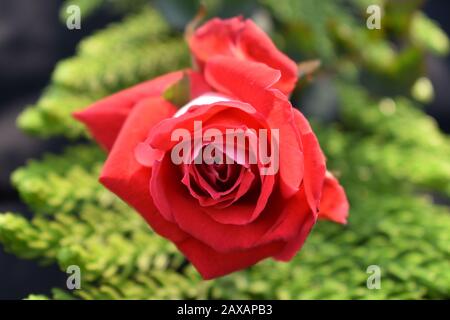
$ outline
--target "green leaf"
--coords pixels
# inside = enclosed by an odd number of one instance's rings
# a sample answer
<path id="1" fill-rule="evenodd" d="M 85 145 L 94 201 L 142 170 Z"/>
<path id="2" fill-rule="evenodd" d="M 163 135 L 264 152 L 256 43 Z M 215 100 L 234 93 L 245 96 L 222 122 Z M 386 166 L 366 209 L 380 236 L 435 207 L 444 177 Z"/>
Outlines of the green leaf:
<path id="1" fill-rule="evenodd" d="M 167 88 L 163 94 L 163 97 L 174 105 L 180 108 L 189 102 L 190 98 L 190 80 L 187 74 L 184 74 L 181 80 Z"/>

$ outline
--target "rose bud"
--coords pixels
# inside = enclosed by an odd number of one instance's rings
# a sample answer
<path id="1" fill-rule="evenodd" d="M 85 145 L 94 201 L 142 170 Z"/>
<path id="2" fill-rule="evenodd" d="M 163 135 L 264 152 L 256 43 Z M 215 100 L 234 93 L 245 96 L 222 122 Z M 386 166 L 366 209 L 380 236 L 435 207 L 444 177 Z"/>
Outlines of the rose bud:
<path id="1" fill-rule="evenodd" d="M 252 20 L 239 17 L 229 18 L 224 20 L 217 18 L 212 19 L 196 30 L 193 34 L 188 36 L 188 41 L 190 49 L 199 67 L 202 68 L 209 58 L 221 55 L 232 57 L 247 61 L 261 62 L 272 68 L 281 71 L 281 78 L 272 86 L 287 95 L 293 91 L 298 78 L 298 69 L 296 63 L 278 49 L 264 31 L 259 28 Z"/>

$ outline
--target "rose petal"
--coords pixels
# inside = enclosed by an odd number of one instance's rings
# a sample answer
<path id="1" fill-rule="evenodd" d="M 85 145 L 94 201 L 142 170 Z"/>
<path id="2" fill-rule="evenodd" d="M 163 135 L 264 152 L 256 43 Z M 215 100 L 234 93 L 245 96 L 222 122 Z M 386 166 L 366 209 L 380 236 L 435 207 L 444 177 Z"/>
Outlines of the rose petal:
<path id="1" fill-rule="evenodd" d="M 333 221 L 342 224 L 346 224 L 349 210 L 349 204 L 344 190 L 335 177 L 331 173 L 327 171 L 323 188 L 322 193 L 322 197 L 320 203 L 319 218 Z"/>
<path id="2" fill-rule="evenodd" d="M 261 89 L 268 89 L 279 80 L 281 75 L 280 71 L 273 69 L 262 63 L 249 61 L 245 61 L 230 57 L 218 56 L 209 59 L 206 64 L 205 71 L 205 79 L 211 86 L 220 92 L 236 97 L 239 100 L 250 104 L 260 112 L 265 115 L 269 113 L 271 109 L 271 101 L 266 101 L 265 94 L 267 93 Z"/>
<path id="3" fill-rule="evenodd" d="M 318 212 L 326 169 L 325 158 L 321 150 L 319 143 L 308 122 L 304 116 L 298 110 L 294 109 L 294 119 L 301 134 L 303 147 L 304 159 L 304 183 L 307 200 L 311 208 L 314 212 Z"/>
<path id="4" fill-rule="evenodd" d="M 255 247 L 247 250 L 224 253 L 215 251 L 215 250 L 201 242 L 192 238 L 190 238 L 176 245 L 185 255 L 200 273 L 205 280 L 222 276 L 251 266 L 261 260 L 272 256 L 281 250 L 285 244 L 281 240 L 264 245 Z"/>
<path id="5" fill-rule="evenodd" d="M 130 112 L 139 101 L 145 98 L 157 96 L 161 95 L 164 90 L 168 87 L 181 79 L 183 75 L 183 71 L 178 71 L 161 76 L 152 80 L 141 83 L 137 85 L 114 94 L 98 101 L 81 111 L 74 113 L 74 117 L 85 124 L 96 141 L 107 150 L 110 150 L 122 126 Z"/>
<path id="6" fill-rule="evenodd" d="M 302 247 L 307 238 L 316 222 L 314 215 L 309 215 L 303 222 L 295 238 L 288 242 L 283 249 L 278 252 L 274 257 L 277 260 L 286 262 L 291 260 L 298 252 Z"/>
<path id="7" fill-rule="evenodd" d="M 190 96 L 191 100 L 196 98 L 208 92 L 212 92 L 212 89 L 206 81 L 202 73 L 197 72 L 192 70 L 187 70 L 190 82 Z"/>
<path id="8" fill-rule="evenodd" d="M 251 223 L 244 225 L 223 224 L 216 221 L 206 212 L 206 208 L 199 206 L 196 199 L 192 197 L 186 187 L 180 183 L 182 173 L 176 170 L 167 154 L 161 162 L 155 162 L 151 181 L 151 193 L 155 204 L 162 215 L 171 221 L 176 222 L 180 228 L 193 237 L 207 244 L 217 251 L 224 252 L 247 249 L 277 240 L 289 240 L 297 234 L 305 213 L 299 212 L 299 208 L 290 205 L 290 200 L 286 201 L 279 195 L 271 194 L 271 200 L 265 209 L 256 220 Z M 242 206 L 235 202 L 233 209 L 244 214 L 248 207 Z"/>
<path id="9" fill-rule="evenodd" d="M 273 106 L 271 111 L 267 117 L 267 120 L 271 128 L 277 128 L 279 131 L 278 149 L 279 153 L 279 171 L 281 183 L 281 190 L 285 198 L 289 198 L 294 194 L 298 192 L 301 183 L 305 175 L 305 156 L 303 152 L 302 140 L 296 127 L 293 110 L 292 106 L 285 96 L 278 91 L 270 92 L 273 98 L 272 102 Z"/>
<path id="10" fill-rule="evenodd" d="M 192 36 L 187 40 L 191 51 L 200 63 L 203 64 L 208 58 L 219 55 L 226 55 L 233 56 L 233 48 L 236 42 L 238 33 L 244 26 L 242 17 L 234 17 L 229 19 L 223 20 L 219 18 L 215 18 L 210 20 L 202 26 L 198 28 Z"/>
<path id="11" fill-rule="evenodd" d="M 224 101 L 202 106 L 192 106 L 183 114 L 177 117 L 164 120 L 151 130 L 149 137 L 152 148 L 168 151 L 180 141 L 172 141 L 171 136 L 175 129 L 187 129 L 193 138 L 195 130 L 194 126 L 196 121 L 201 123 L 203 128 L 207 127 L 209 121 L 214 117 L 214 119 L 221 118 L 221 122 L 229 120 L 235 122 L 237 118 L 241 122 L 251 121 L 256 122 L 255 117 L 259 121 L 264 122 L 263 118 L 257 116 L 254 108 L 247 104 L 235 101 Z"/>
<path id="12" fill-rule="evenodd" d="M 186 239 L 187 235 L 174 224 L 169 222 L 159 214 L 154 205 L 149 190 L 149 184 L 151 173 L 151 168 L 145 167 L 138 163 L 135 157 L 134 151 L 138 143 L 145 139 L 150 128 L 156 123 L 163 119 L 172 115 L 175 111 L 174 106 L 160 98 L 149 98 L 144 101 L 141 101 L 132 112 L 126 121 L 104 165 L 100 178 L 101 183 L 138 211 L 152 227 L 156 232 L 169 239 L 176 242 Z"/>
<path id="13" fill-rule="evenodd" d="M 218 207 L 212 207 L 204 208 L 203 211 L 212 217 L 216 221 L 222 224 L 237 225 L 247 225 L 255 221 L 264 210 L 265 209 L 271 195 L 275 182 L 274 176 L 263 176 L 258 190 L 254 190 L 259 193 L 259 195 L 236 203 L 236 198 L 239 200 L 242 194 L 235 198 L 230 204 L 230 206 L 217 208 Z M 241 184 L 244 190 L 241 192 L 246 192 L 249 186 L 245 184 Z M 237 211 L 236 207 L 239 208 Z"/>
<path id="14" fill-rule="evenodd" d="M 269 36 L 251 20 L 245 20 L 241 17 L 236 17 L 229 19 L 212 19 L 196 30 L 194 34 L 188 40 L 191 51 L 202 68 L 209 59 L 219 56 L 226 56 L 236 58 L 245 62 L 261 62 L 268 66 L 281 72 L 281 79 L 272 86 L 278 89 L 285 94 L 290 94 L 294 87 L 297 80 L 297 67 L 294 61 L 290 59 L 275 46 Z"/>
<path id="15" fill-rule="evenodd" d="M 238 40 L 241 51 L 245 52 L 246 56 L 255 61 L 261 62 L 276 70 L 280 70 L 281 74 L 281 77 L 279 81 L 272 86 L 278 89 L 286 95 L 290 94 L 294 88 L 298 78 L 298 72 L 296 63 L 278 49 L 264 31 L 259 28 L 252 20 L 247 19 L 245 22 L 245 28 L 242 29 Z"/>
<path id="16" fill-rule="evenodd" d="M 211 91 L 210 87 L 205 81 L 202 75 L 196 72 L 189 70 L 184 71 L 179 71 L 167 74 L 145 82 L 124 90 L 100 100 L 89 106 L 85 109 L 74 113 L 74 117 L 85 124 L 93 137 L 104 149 L 110 150 L 123 124 L 131 111 L 139 101 L 145 98 L 161 96 L 166 89 L 182 79 L 184 73 L 187 73 L 190 79 L 190 94 L 192 99 L 206 92 Z"/>

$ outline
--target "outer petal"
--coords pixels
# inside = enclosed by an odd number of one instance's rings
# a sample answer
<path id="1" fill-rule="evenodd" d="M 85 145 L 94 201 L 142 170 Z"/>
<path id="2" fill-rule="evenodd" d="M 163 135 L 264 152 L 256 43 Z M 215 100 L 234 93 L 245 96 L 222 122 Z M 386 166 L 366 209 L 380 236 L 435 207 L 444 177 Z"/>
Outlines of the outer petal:
<path id="1" fill-rule="evenodd" d="M 210 85 L 218 91 L 231 95 L 242 101 L 249 103 L 260 112 L 266 116 L 271 111 L 272 107 L 271 99 L 267 100 L 268 92 L 263 90 L 273 86 L 279 79 L 281 75 L 280 71 L 269 67 L 262 63 L 240 60 L 232 57 L 218 56 L 209 59 L 205 67 L 205 78 Z"/>
<path id="2" fill-rule="evenodd" d="M 200 273 L 204 279 L 210 279 L 222 276 L 238 270 L 246 268 L 265 258 L 270 257 L 280 251 L 284 247 L 285 243 L 281 241 L 273 242 L 269 244 L 256 247 L 247 250 L 225 253 L 218 252 L 210 247 L 195 239 L 191 238 L 178 244 L 177 247 L 181 250 Z"/>
<path id="3" fill-rule="evenodd" d="M 291 260 L 301 249 L 303 245 L 311 231 L 317 220 L 311 215 L 305 220 L 298 233 L 295 238 L 290 241 L 284 246 L 283 250 L 281 250 L 273 257 L 277 260 L 286 262 Z"/>
<path id="4" fill-rule="evenodd" d="M 273 87 L 278 89 L 285 94 L 290 94 L 294 88 L 298 78 L 298 69 L 296 63 L 283 53 L 277 49 L 272 41 L 263 30 L 260 29 L 253 21 L 249 19 L 245 21 L 245 27 L 242 31 L 239 38 L 239 47 L 250 59 L 264 63 L 270 67 L 281 71 L 281 78 Z"/>
<path id="5" fill-rule="evenodd" d="M 82 111 L 74 113 L 74 117 L 85 124 L 96 141 L 107 150 L 110 150 L 122 126 L 130 112 L 139 101 L 145 98 L 151 97 L 160 96 L 164 90 L 181 79 L 183 75 L 183 71 L 177 71 L 142 83 L 114 94 L 96 102 Z"/>
<path id="6" fill-rule="evenodd" d="M 169 239 L 175 242 L 186 239 L 187 235 L 179 229 L 176 225 L 169 222 L 162 217 L 157 211 L 153 203 L 149 190 L 149 183 L 151 175 L 151 168 L 145 167 L 137 162 L 134 151 L 138 143 L 145 139 L 151 127 L 163 119 L 172 115 L 175 111 L 174 106 L 160 98 L 149 98 L 140 102 L 132 112 L 126 121 L 114 145 L 103 168 L 100 179 L 101 183 L 138 211 L 143 216 L 156 232 Z"/>
<path id="7" fill-rule="evenodd" d="M 224 20 L 217 18 L 212 19 L 196 30 L 192 37 L 188 40 L 190 49 L 199 62 L 203 63 L 210 57 L 218 55 L 224 55 L 233 56 L 234 47 L 236 42 L 237 36 L 242 28 L 244 27 L 244 23 L 242 17 L 235 17 L 233 18 Z"/>
<path id="8" fill-rule="evenodd" d="M 325 158 L 321 150 L 319 143 L 308 122 L 304 116 L 296 109 L 294 109 L 294 118 L 302 139 L 305 166 L 304 181 L 305 191 L 307 200 L 311 208 L 314 212 L 318 212 L 326 169 Z"/>
<path id="9" fill-rule="evenodd" d="M 325 219 L 333 221 L 338 223 L 345 224 L 347 223 L 347 220 L 349 208 L 349 204 L 344 190 L 335 177 L 331 173 L 327 171 L 327 172 L 322 192 L 322 197 L 320 202 L 319 219 Z"/>
<path id="10" fill-rule="evenodd" d="M 302 143 L 301 137 L 296 127 L 292 105 L 283 94 L 276 90 L 268 92 L 272 97 L 273 106 L 271 111 L 268 116 L 268 121 L 271 127 L 279 129 L 279 168 L 281 183 L 281 190 L 285 198 L 291 197 L 294 194 L 299 191 L 300 185 L 305 176 L 305 157 L 304 152 L 306 152 Z"/>
<path id="11" fill-rule="evenodd" d="M 302 213 L 302 221 L 297 230 L 297 234 L 289 241 L 286 244 L 284 248 L 277 253 L 274 257 L 277 260 L 284 261 L 288 261 L 292 259 L 295 255 L 302 247 L 313 226 L 315 225 L 317 218 L 315 212 L 312 212 L 305 201 L 305 196 L 303 188 L 293 197 L 290 203 L 292 208 L 296 209 Z"/>
<path id="12" fill-rule="evenodd" d="M 109 151 L 112 147 L 115 140 L 121 128 L 131 111 L 140 100 L 147 98 L 161 96 L 166 89 L 177 82 L 182 79 L 184 73 L 186 72 L 190 79 L 191 99 L 211 90 L 201 74 L 190 70 L 170 73 L 142 83 L 114 94 L 96 102 L 82 111 L 74 112 L 74 117 L 85 124 L 88 128 L 94 139 L 104 148 Z"/>

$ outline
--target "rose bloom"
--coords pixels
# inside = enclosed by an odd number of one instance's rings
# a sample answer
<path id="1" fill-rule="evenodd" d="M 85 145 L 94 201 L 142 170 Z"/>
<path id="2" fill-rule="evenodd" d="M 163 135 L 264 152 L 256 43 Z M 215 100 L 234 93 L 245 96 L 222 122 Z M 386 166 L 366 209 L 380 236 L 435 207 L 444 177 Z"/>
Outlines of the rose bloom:
<path id="1" fill-rule="evenodd" d="M 213 20 L 212 25 L 219 38 L 223 40 L 224 34 L 231 39 L 229 44 L 243 49 L 247 40 L 260 36 L 265 44 L 257 57 L 264 57 L 260 60 L 240 55 L 212 53 L 208 56 L 196 57 L 202 62 L 201 72 L 186 70 L 172 73 L 138 85 L 108 97 L 75 114 L 76 118 L 86 124 L 92 135 L 109 153 L 100 178 L 101 183 L 138 211 L 156 232 L 174 243 L 205 279 L 215 278 L 252 265 L 261 260 L 270 257 L 282 261 L 288 261 L 298 252 L 319 217 L 345 224 L 348 212 L 348 204 L 344 191 L 335 178 L 326 171 L 325 158 L 307 120 L 298 110 L 293 108 L 285 94 L 289 92 L 279 62 L 280 54 L 267 37 L 251 22 L 232 19 L 228 21 Z M 250 163 L 246 157 L 240 157 L 223 149 L 222 159 L 231 157 L 232 163 L 196 163 L 195 157 L 215 141 L 203 140 L 199 148 L 193 148 L 182 163 L 173 161 L 173 152 L 179 142 L 171 135 L 178 130 L 190 133 L 191 138 L 203 133 L 212 128 L 226 136 L 229 129 L 265 130 L 270 133 L 277 131 L 277 139 L 269 139 L 269 151 L 275 143 L 279 162 L 279 169 L 269 174 L 261 174 L 264 163 Z M 188 79 L 190 86 L 190 102 L 180 109 L 163 97 L 167 89 L 183 81 L 183 76 Z M 204 41 L 221 43 L 205 26 L 198 30 L 197 46 L 201 46 L 202 35 L 208 34 Z M 245 152 L 252 153 L 252 144 L 244 144 Z M 201 132 L 197 132 L 196 122 L 202 122 Z M 230 22 L 239 23 L 239 28 L 230 27 Z M 220 31 L 222 22 L 226 32 Z M 212 48 L 218 45 L 202 44 Z"/>

